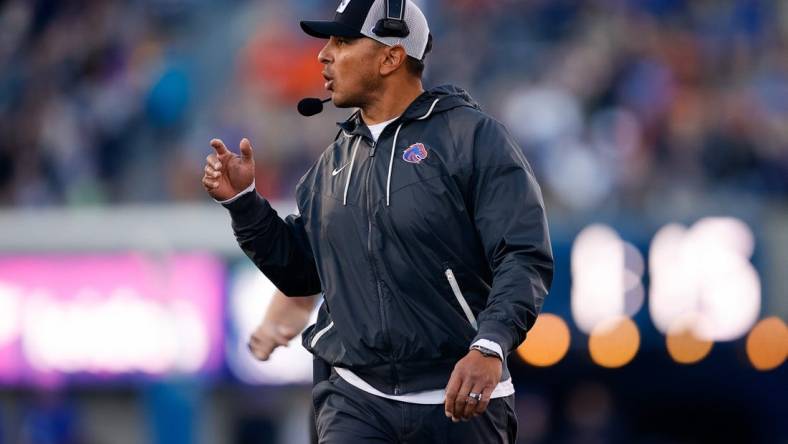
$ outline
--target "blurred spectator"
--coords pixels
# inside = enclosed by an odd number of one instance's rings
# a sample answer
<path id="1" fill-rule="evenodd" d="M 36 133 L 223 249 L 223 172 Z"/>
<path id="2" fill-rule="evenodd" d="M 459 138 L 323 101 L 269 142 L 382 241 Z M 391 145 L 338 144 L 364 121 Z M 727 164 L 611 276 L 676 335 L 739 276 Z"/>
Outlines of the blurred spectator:
<path id="1" fill-rule="evenodd" d="M 452 81 L 469 90 L 481 104 L 507 123 L 535 167 L 552 207 L 576 213 L 598 208 L 644 210 L 650 205 L 667 206 L 672 196 L 746 195 L 783 199 L 788 190 L 788 3 L 763 0 L 682 1 L 678 0 L 588 0 L 470 1 L 422 0 L 434 26 L 435 49 L 428 59 L 428 83 Z M 99 1 L 81 0 L 59 2 L 11 0 L 0 5 L 0 176 L 0 205 L 48 205 L 206 199 L 198 186 L 201 167 L 211 137 L 223 137 L 232 148 L 245 135 L 258 147 L 259 191 L 273 199 L 291 199 L 294 185 L 334 135 L 333 122 L 348 114 L 348 110 L 330 110 L 320 119 L 303 119 L 292 108 L 300 97 L 321 94 L 320 66 L 315 57 L 320 46 L 302 37 L 297 27 L 298 17 L 332 14 L 324 2 L 309 0 L 285 2 L 236 0 L 217 4 L 192 0 Z"/>

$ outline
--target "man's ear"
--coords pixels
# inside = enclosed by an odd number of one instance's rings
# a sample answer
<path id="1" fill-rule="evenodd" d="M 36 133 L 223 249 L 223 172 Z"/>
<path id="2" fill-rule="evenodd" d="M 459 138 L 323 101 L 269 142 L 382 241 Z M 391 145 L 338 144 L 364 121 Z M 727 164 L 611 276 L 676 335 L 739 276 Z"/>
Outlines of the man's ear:
<path id="1" fill-rule="evenodd" d="M 392 47 L 386 47 L 384 54 L 385 57 L 380 67 L 380 74 L 383 76 L 387 76 L 395 72 L 398 68 L 404 64 L 407 58 L 407 54 L 404 48 L 398 44 Z"/>

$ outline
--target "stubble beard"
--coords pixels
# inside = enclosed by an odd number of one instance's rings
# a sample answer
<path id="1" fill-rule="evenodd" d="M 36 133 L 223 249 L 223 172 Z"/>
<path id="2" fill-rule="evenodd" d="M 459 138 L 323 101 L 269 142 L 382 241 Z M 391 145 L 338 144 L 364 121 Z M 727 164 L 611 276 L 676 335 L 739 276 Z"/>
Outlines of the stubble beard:
<path id="1" fill-rule="evenodd" d="M 361 76 L 359 82 L 360 86 L 358 90 L 341 98 L 334 100 L 334 105 L 338 108 L 359 108 L 364 109 L 372 100 L 381 87 L 382 83 L 382 79 L 380 77 L 367 73 Z"/>

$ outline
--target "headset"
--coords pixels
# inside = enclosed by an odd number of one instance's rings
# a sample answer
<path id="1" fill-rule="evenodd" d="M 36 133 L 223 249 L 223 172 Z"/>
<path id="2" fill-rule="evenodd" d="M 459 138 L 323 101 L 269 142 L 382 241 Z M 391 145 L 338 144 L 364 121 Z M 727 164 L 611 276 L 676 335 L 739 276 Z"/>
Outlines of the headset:
<path id="1" fill-rule="evenodd" d="M 409 35 L 410 31 L 405 19 L 405 10 L 407 0 L 385 0 L 385 17 L 379 20 L 373 30 L 376 35 L 380 37 L 396 37 L 403 38 Z"/>

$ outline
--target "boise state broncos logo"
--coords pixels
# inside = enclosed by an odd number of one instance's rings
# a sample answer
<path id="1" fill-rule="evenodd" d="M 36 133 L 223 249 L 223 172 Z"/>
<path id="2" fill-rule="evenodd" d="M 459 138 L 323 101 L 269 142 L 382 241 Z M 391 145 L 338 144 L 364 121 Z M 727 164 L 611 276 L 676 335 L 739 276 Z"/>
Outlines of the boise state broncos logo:
<path id="1" fill-rule="evenodd" d="M 420 143 L 416 143 L 407 148 L 404 152 L 402 158 L 407 162 L 411 163 L 418 164 L 428 157 L 428 152 L 424 144 Z"/>

